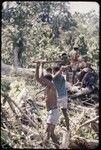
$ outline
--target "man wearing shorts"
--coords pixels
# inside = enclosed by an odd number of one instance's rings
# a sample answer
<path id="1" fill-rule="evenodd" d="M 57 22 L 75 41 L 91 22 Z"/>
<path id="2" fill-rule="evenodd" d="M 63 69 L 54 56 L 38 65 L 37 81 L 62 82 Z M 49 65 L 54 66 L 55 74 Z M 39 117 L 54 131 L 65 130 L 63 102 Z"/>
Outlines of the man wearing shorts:
<path id="1" fill-rule="evenodd" d="M 57 107 L 57 100 L 56 89 L 54 84 L 52 80 L 52 75 L 50 74 L 43 75 L 43 67 L 45 62 L 42 62 L 42 73 L 40 78 L 39 76 L 39 72 L 40 62 L 37 62 L 36 71 L 36 80 L 41 84 L 44 86 L 46 86 L 45 92 L 46 104 L 47 109 L 48 113 L 47 122 L 47 126 L 45 136 L 45 145 L 47 145 L 49 141 L 50 138 L 50 136 L 55 144 L 55 147 L 58 148 L 59 148 L 59 143 L 57 137 L 54 133 L 55 126 L 58 121 L 59 115 L 59 109 Z"/>
<path id="2" fill-rule="evenodd" d="M 69 120 L 67 112 L 67 105 L 68 101 L 67 92 L 65 85 L 65 79 L 63 75 L 62 74 L 62 67 L 60 68 L 59 66 L 55 66 L 54 68 L 53 66 L 53 72 L 54 76 L 53 74 L 53 80 L 56 87 L 57 92 L 57 96 L 58 100 L 57 98 L 58 106 L 59 107 L 62 109 L 62 112 L 64 116 L 66 124 L 67 130 L 69 130 Z"/>

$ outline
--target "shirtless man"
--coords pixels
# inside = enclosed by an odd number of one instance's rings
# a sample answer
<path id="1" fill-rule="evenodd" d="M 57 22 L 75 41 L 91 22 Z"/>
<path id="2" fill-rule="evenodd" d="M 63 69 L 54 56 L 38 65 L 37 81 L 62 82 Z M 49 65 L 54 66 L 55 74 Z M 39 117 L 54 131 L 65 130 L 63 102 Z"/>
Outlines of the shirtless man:
<path id="1" fill-rule="evenodd" d="M 36 80 L 41 84 L 44 86 L 46 86 L 45 96 L 46 98 L 46 105 L 48 113 L 47 122 L 47 126 L 45 136 L 45 144 L 47 145 L 49 142 L 50 136 L 55 144 L 55 147 L 58 148 L 59 148 L 59 143 L 57 137 L 54 133 L 55 126 L 58 121 L 59 117 L 59 109 L 57 107 L 57 102 L 56 89 L 54 84 L 52 80 L 52 75 L 50 74 L 46 74 L 44 77 L 43 72 L 44 61 L 43 63 L 42 61 L 42 74 L 40 78 L 39 76 L 39 72 L 40 62 L 37 62 L 36 71 Z"/>

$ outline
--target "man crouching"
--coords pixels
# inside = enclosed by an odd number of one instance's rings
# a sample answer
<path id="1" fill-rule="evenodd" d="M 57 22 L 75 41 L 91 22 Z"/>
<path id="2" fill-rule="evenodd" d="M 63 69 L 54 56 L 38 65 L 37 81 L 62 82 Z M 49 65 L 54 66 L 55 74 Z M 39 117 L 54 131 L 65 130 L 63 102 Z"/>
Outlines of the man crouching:
<path id="1" fill-rule="evenodd" d="M 36 80 L 41 84 L 44 86 L 46 86 L 45 93 L 46 105 L 48 113 L 47 122 L 47 126 L 45 136 L 45 142 L 44 140 L 45 145 L 49 143 L 50 136 L 55 144 L 55 147 L 58 148 L 59 148 L 59 143 L 57 137 L 54 133 L 55 125 L 58 121 L 59 117 L 59 109 L 57 107 L 57 98 L 55 86 L 53 82 L 52 77 L 50 74 L 43 75 L 43 67 L 45 62 L 42 62 L 42 73 L 40 78 L 39 76 L 39 72 L 40 62 L 37 62 L 36 71 Z"/>

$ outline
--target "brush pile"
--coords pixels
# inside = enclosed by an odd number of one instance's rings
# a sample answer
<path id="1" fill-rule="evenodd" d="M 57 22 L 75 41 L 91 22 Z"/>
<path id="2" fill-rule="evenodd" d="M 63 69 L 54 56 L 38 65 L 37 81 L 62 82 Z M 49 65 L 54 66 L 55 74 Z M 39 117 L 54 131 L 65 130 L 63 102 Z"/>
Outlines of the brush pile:
<path id="1" fill-rule="evenodd" d="M 48 147 L 45 147 L 43 143 L 45 129 L 46 125 L 47 111 L 45 107 L 45 102 L 43 94 L 44 89 L 37 84 L 38 83 L 33 82 L 33 86 L 26 85 L 24 81 L 26 81 L 21 79 L 21 78 L 14 81 L 9 83 L 3 77 L 2 81 L 1 104 L 1 142 L 2 148 L 22 148 L 43 149 L 48 149 L 52 148 L 55 149 L 55 147 L 52 141 L 50 139 L 50 143 Z M 99 108 L 99 104 L 87 106 L 84 106 L 82 102 L 79 100 L 73 101 L 75 100 L 70 99 L 69 101 L 68 108 L 68 113 L 70 121 L 70 142 L 68 147 L 66 139 L 67 135 L 65 123 L 62 114 L 62 112 L 60 117 L 55 131 L 59 138 L 60 144 L 60 150 L 61 148 L 72 149 L 89 149 L 96 148 L 98 145 L 99 141 L 98 136 L 99 138 L 99 114 L 98 112 Z M 10 89 L 8 88 L 6 87 L 10 87 Z"/>

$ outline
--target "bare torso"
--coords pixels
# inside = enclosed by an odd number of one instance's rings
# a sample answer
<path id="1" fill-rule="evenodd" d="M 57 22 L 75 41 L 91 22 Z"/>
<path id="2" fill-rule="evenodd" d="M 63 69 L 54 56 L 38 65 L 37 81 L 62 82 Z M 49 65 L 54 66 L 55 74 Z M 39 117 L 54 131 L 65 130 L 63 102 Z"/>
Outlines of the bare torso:
<path id="1" fill-rule="evenodd" d="M 57 101 L 56 90 L 54 84 L 53 85 L 53 86 L 49 88 L 50 87 L 47 87 L 44 94 L 45 94 L 46 104 L 47 110 L 50 110 L 56 107 L 57 107 Z"/>

